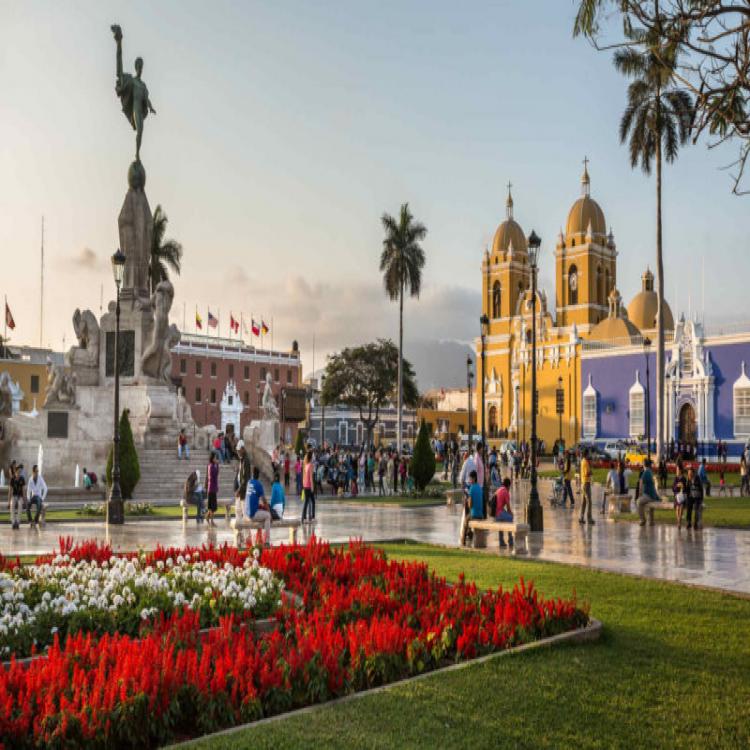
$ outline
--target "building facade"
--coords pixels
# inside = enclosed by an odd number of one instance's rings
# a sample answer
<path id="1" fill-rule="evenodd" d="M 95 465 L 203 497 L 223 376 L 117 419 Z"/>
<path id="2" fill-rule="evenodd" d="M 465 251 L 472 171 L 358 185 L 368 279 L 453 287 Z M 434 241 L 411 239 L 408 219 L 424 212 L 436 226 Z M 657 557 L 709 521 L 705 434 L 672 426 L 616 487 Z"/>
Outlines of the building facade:
<path id="1" fill-rule="evenodd" d="M 284 422 L 285 390 L 299 389 L 302 379 L 302 366 L 298 347 L 295 341 L 290 351 L 274 351 L 257 349 L 240 341 L 210 336 L 183 334 L 181 341 L 172 349 L 171 376 L 181 389 L 195 421 L 199 426 L 213 425 L 224 429 L 229 422 L 240 433 L 252 420 L 261 419 L 261 404 L 267 373 L 271 374 L 273 392 Z M 284 423 L 281 434 L 289 437 L 290 443 L 296 436 L 298 422 Z M 239 426 L 230 421 L 239 419 Z"/>
<path id="2" fill-rule="evenodd" d="M 1 349 L 4 356 L 0 357 L 0 377 L 7 372 L 13 397 L 13 413 L 28 412 L 41 409 L 45 401 L 47 386 L 47 364 L 63 365 L 63 355 L 50 349 L 22 346 L 8 346 Z"/>
<path id="3" fill-rule="evenodd" d="M 359 448 L 366 444 L 367 438 L 367 428 L 362 420 L 358 409 L 353 409 L 340 405 L 323 407 L 314 400 L 309 412 L 309 424 L 307 437 L 313 439 L 318 446 L 323 440 L 326 445 Z M 380 410 L 378 420 L 373 429 L 372 444 L 376 446 L 395 446 L 397 433 L 397 409 L 390 405 Z M 416 410 L 404 406 L 402 422 L 404 444 L 413 446 L 418 430 Z"/>
<path id="4" fill-rule="evenodd" d="M 531 437 L 532 315 L 536 326 L 537 434 L 549 447 L 560 437 L 568 446 L 583 438 L 582 396 L 588 384 L 581 367 L 584 342 L 595 341 L 638 348 L 645 336 L 655 335 L 657 300 L 653 287 L 653 275 L 647 270 L 642 277 L 642 289 L 626 309 L 617 290 L 618 252 L 613 232 L 607 226 L 603 210 L 591 195 L 591 182 L 586 162 L 581 179 L 581 195 L 571 206 L 554 250 L 555 300 L 551 304 L 544 290 L 538 290 L 532 301 L 531 270 L 525 233 L 514 217 L 514 201 L 509 189 L 505 220 L 497 227 L 492 244 L 484 253 L 482 265 L 482 309 L 490 321 L 485 343 L 486 364 L 482 372 L 482 339 L 475 340 L 478 375 L 475 394 L 477 431 L 482 430 L 481 389 L 483 379 L 485 393 L 484 424 L 491 443 L 504 435 L 522 441 Z M 665 327 L 671 331 L 674 327 L 671 311 L 665 304 Z M 542 251 L 539 264 L 546 262 Z"/>

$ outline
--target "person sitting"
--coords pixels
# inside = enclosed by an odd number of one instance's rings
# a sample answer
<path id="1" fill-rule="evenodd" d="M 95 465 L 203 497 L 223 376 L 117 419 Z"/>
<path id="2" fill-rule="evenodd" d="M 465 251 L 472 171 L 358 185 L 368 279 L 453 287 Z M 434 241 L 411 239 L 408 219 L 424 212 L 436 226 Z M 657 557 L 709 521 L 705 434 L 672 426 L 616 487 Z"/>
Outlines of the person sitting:
<path id="1" fill-rule="evenodd" d="M 263 539 L 264 546 L 270 546 L 271 516 L 270 509 L 265 497 L 263 486 L 259 479 L 260 473 L 258 466 L 253 468 L 253 478 L 247 483 L 247 491 L 245 505 L 245 513 L 246 517 L 264 524 Z"/>
<path id="2" fill-rule="evenodd" d="M 510 493 L 511 481 L 509 477 L 505 477 L 496 493 L 496 511 L 495 520 L 501 522 L 513 522 L 514 519 L 510 499 Z M 499 533 L 499 547 L 505 548 L 504 534 L 501 530 Z M 509 544 L 512 548 L 514 544 L 512 532 L 509 532 Z"/>
<path id="3" fill-rule="evenodd" d="M 92 488 L 93 484 L 91 477 L 85 466 L 83 469 L 83 485 L 84 489 L 89 490 Z"/>
<path id="4" fill-rule="evenodd" d="M 279 474 L 275 473 L 271 491 L 271 502 L 270 500 L 271 515 L 273 520 L 280 520 L 283 518 L 285 506 L 285 492 L 280 480 Z"/>
<path id="5" fill-rule="evenodd" d="M 484 500 L 482 487 L 478 482 L 477 470 L 473 469 L 469 473 L 469 483 L 465 506 L 464 516 L 461 527 L 461 545 L 465 544 L 469 529 L 469 519 L 476 520 L 484 518 Z"/>
<path id="6" fill-rule="evenodd" d="M 30 525 L 38 525 L 42 507 L 47 494 L 48 488 L 36 465 L 33 465 L 32 474 L 27 486 L 27 504 L 26 508 L 28 521 Z M 32 522 L 31 509 L 32 504 L 36 505 L 35 515 Z"/>
<path id="7" fill-rule="evenodd" d="M 203 488 L 200 479 L 200 472 L 196 470 L 190 473 L 185 483 L 184 492 L 184 498 L 186 505 L 196 504 L 196 522 L 199 523 L 203 521 Z"/>

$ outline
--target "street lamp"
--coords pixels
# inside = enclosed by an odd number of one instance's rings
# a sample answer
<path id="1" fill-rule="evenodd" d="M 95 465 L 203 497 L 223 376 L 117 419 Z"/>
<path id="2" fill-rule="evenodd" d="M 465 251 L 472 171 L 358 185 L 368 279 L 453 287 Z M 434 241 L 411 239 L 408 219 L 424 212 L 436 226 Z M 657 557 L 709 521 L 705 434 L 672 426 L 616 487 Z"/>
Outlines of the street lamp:
<path id="1" fill-rule="evenodd" d="M 650 435 L 650 392 L 649 369 L 649 350 L 652 342 L 650 338 L 644 337 L 642 342 L 643 346 L 645 360 L 646 374 L 645 399 L 645 420 L 647 444 L 647 457 L 650 461 L 651 456 Z"/>
<path id="2" fill-rule="evenodd" d="M 526 509 L 526 521 L 529 525 L 532 532 L 543 532 L 543 509 L 540 502 L 537 485 L 537 406 L 536 365 L 536 276 L 541 240 L 532 229 L 527 241 L 529 262 L 531 271 L 532 291 L 532 361 L 531 384 L 532 400 L 531 419 L 531 483 L 528 503 Z"/>
<path id="3" fill-rule="evenodd" d="M 320 381 L 321 391 L 320 399 L 321 407 L 321 426 L 320 430 L 321 440 L 321 451 L 324 450 L 325 436 L 325 401 L 323 397 L 323 391 L 325 376 L 321 375 Z"/>
<path id="4" fill-rule="evenodd" d="M 563 380 L 562 376 L 558 376 L 558 387 L 556 393 L 556 410 L 558 415 L 559 421 L 558 451 L 562 449 L 562 418 L 564 410 L 564 399 Z"/>
<path id="5" fill-rule="evenodd" d="M 120 481 L 120 442 L 119 419 L 119 372 L 120 368 L 119 355 L 120 301 L 120 291 L 123 279 L 126 255 L 118 248 L 111 258 L 112 267 L 116 290 L 114 358 L 114 374 L 115 378 L 114 397 L 114 419 L 112 481 L 107 509 L 107 524 L 124 524 L 124 509 Z"/>
<path id="6" fill-rule="evenodd" d="M 468 405 L 468 448 L 471 452 L 472 444 L 472 438 L 473 434 L 472 427 L 472 403 L 471 394 L 472 372 L 471 368 L 472 366 L 472 362 L 471 357 L 467 357 L 466 363 L 467 367 L 467 383 Z"/>
<path id="7" fill-rule="evenodd" d="M 483 488 L 483 495 L 485 514 L 486 515 L 488 505 L 489 485 L 489 479 L 487 471 L 487 446 L 485 416 L 486 409 L 485 402 L 485 383 L 486 379 L 485 372 L 485 350 L 486 338 L 489 332 L 489 317 L 484 313 L 480 318 L 481 338 L 481 408 L 482 412 L 481 423 L 482 455 L 482 461 L 484 469 Z"/>

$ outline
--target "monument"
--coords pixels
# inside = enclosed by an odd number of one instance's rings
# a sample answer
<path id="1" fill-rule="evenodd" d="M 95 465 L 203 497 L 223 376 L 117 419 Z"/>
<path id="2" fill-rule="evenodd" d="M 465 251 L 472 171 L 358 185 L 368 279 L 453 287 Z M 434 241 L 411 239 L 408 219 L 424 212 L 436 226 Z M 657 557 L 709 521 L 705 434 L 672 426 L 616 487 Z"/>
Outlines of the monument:
<path id="1" fill-rule="evenodd" d="M 194 424 L 188 403 L 170 379 L 171 349 L 180 341 L 180 330 L 168 321 L 174 298 L 173 284 L 166 279 L 154 284 L 149 274 L 153 220 L 145 190 L 146 172 L 140 158 L 145 118 L 154 111 L 143 76 L 143 59 L 135 60 L 135 75 L 122 71 L 122 28 L 114 24 L 111 28 L 116 44 L 116 92 L 124 114 L 136 134 L 135 159 L 127 169 L 127 191 L 117 219 L 119 242 L 126 259 L 122 283 L 119 344 L 120 409 L 128 409 L 135 442 L 142 449 L 175 446 L 180 428 L 189 429 L 198 445 L 208 444 L 208 436 Z M 92 310 L 75 309 L 72 320 L 77 342 L 65 355 L 64 366 L 49 364 L 46 397 L 39 415 L 5 415 L 4 458 L 14 457 L 31 466 L 41 445 L 45 456 L 45 477 L 48 484 L 68 485 L 76 465 L 88 466 L 102 475 L 112 441 L 116 303 L 112 300 L 99 320 Z M 0 402 L 7 412 L 5 391 L 1 391 Z"/>

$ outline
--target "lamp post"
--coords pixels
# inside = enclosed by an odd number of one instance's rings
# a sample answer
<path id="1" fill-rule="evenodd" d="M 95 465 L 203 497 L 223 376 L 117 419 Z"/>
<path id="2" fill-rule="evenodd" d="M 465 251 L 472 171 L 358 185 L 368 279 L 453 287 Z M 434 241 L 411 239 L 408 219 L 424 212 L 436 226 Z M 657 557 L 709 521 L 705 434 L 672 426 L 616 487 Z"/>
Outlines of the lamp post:
<path id="1" fill-rule="evenodd" d="M 468 449 L 471 451 L 473 441 L 472 438 L 473 434 L 472 425 L 472 400 L 471 395 L 472 385 L 471 387 L 472 379 L 472 361 L 470 357 L 467 357 L 466 366 L 467 364 L 467 384 L 468 406 Z"/>
<path id="2" fill-rule="evenodd" d="M 531 470 L 529 499 L 526 508 L 526 521 L 529 525 L 532 532 L 543 532 L 543 510 L 539 498 L 537 483 L 537 399 L 536 372 L 536 280 L 538 257 L 541 244 L 541 240 L 533 230 L 527 240 L 532 286 L 532 361 L 531 384 L 532 399 L 531 418 Z"/>
<path id="3" fill-rule="evenodd" d="M 285 426 L 286 416 L 286 401 L 287 395 L 286 388 L 283 388 L 281 392 L 281 400 L 282 404 L 281 415 L 281 424 L 282 440 L 286 446 Z"/>
<path id="4" fill-rule="evenodd" d="M 320 398 L 321 408 L 321 426 L 320 431 L 321 441 L 321 450 L 325 449 L 324 448 L 325 442 L 325 402 L 323 396 L 323 391 L 325 376 L 321 375 L 320 381 L 321 387 L 321 394 Z"/>
<path id="5" fill-rule="evenodd" d="M 563 380 L 562 376 L 558 376 L 558 387 L 556 393 L 556 410 L 558 415 L 559 423 L 558 450 L 562 448 L 562 418 L 564 410 L 564 399 Z"/>
<path id="6" fill-rule="evenodd" d="M 650 436 L 650 392 L 649 369 L 649 349 L 652 342 L 650 338 L 644 336 L 643 341 L 643 347 L 645 360 L 646 374 L 645 399 L 645 421 L 647 444 L 647 457 L 650 461 L 651 455 Z"/>
<path id="7" fill-rule="evenodd" d="M 485 363 L 486 359 L 485 354 L 485 350 L 486 338 L 489 332 L 489 317 L 484 313 L 480 318 L 481 340 L 481 408 L 482 412 L 481 421 L 482 461 L 484 469 L 483 494 L 484 507 L 486 516 L 489 497 L 489 479 L 487 467 L 487 446 L 485 416 L 486 411 L 485 398 Z"/>
<path id="8" fill-rule="evenodd" d="M 116 287 L 115 330 L 114 353 L 114 419 L 112 481 L 107 509 L 107 524 L 124 524 L 124 509 L 120 481 L 120 452 L 119 407 L 119 372 L 120 368 L 119 355 L 120 301 L 120 291 L 123 278 L 126 258 L 124 253 L 118 248 L 111 259 L 113 274 Z"/>

